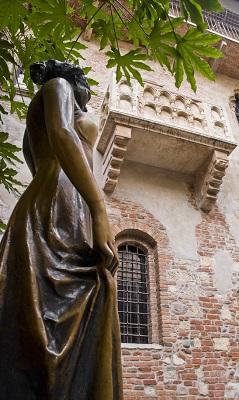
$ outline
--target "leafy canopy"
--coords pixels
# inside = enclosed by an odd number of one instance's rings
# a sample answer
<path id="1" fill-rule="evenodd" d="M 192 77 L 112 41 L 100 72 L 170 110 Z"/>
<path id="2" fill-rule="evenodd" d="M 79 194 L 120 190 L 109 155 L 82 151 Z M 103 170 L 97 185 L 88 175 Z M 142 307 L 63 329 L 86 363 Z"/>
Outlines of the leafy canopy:
<path id="1" fill-rule="evenodd" d="M 217 0 L 180 0 L 181 17 L 177 18 L 170 17 L 170 0 L 101 0 L 97 2 L 93 0 L 70 1 L 64 0 L 32 0 L 29 4 L 22 0 L 0 0 L 0 84 L 4 92 L 0 97 L 2 101 L 10 102 L 10 113 L 17 112 L 19 117 L 26 117 L 26 106 L 23 101 L 16 101 L 17 86 L 21 87 L 16 79 L 19 68 L 25 71 L 24 76 L 24 82 L 27 86 L 30 97 L 35 92 L 29 76 L 29 66 L 36 61 L 54 58 L 61 61 L 70 60 L 78 62 L 79 58 L 83 58 L 83 52 L 86 47 L 80 40 L 85 29 L 93 29 L 94 37 L 99 40 L 99 50 L 104 51 L 108 57 L 107 68 L 116 68 L 116 76 L 118 82 L 124 74 L 129 82 L 132 76 L 143 85 L 141 72 L 152 70 L 146 62 L 152 59 L 171 72 L 175 79 L 176 88 L 180 86 L 185 75 L 194 92 L 196 91 L 195 70 L 207 78 L 213 80 L 214 76 L 206 59 L 221 57 L 221 53 L 213 46 L 221 37 L 205 32 L 207 27 L 203 20 L 203 10 L 216 11 L 222 11 L 222 7 Z M 19 161 L 14 153 L 19 150 L 7 142 L 7 134 L 0 133 L 0 181 L 6 189 L 12 191 L 16 194 L 16 188 L 20 183 L 14 179 L 15 174 L 14 163 Z M 135 49 L 123 53 L 119 45 L 122 40 L 129 41 Z M 0 104 L 0 113 L 6 113 L 4 106 Z M 90 85 L 97 83 L 89 78 Z M 84 72 L 89 73 L 90 68 L 86 68 Z M 7 167 L 11 163 L 11 168 Z"/>
<path id="2" fill-rule="evenodd" d="M 214 79 L 213 74 L 205 58 L 216 58 L 223 55 L 211 45 L 220 40 L 219 36 L 204 33 L 207 27 L 203 20 L 203 8 L 212 11 L 222 11 L 222 7 L 217 0 L 180 0 L 180 5 L 182 17 L 174 19 L 170 14 L 170 0 L 102 0 L 98 2 L 94 0 L 69 1 L 65 0 L 32 0 L 30 4 L 22 0 L 0 0 L 0 80 L 6 91 L 11 85 L 11 77 L 6 62 L 12 63 L 14 67 L 19 66 L 25 70 L 25 82 L 29 87 L 29 91 L 33 89 L 29 81 L 29 65 L 35 61 L 55 58 L 61 61 L 68 59 L 75 61 L 83 57 L 82 52 L 86 46 L 79 41 L 85 29 L 93 29 L 95 38 L 100 40 L 99 50 L 104 50 L 108 45 L 111 49 L 105 52 L 109 59 L 107 68 L 116 67 L 118 80 L 124 72 L 128 80 L 133 76 L 142 83 L 139 70 L 150 70 L 146 62 L 152 58 L 170 71 L 175 77 L 176 86 L 180 87 L 184 73 L 193 90 L 196 90 L 194 71 L 196 70 L 209 79 Z M 121 40 L 129 41 L 136 47 L 126 54 L 122 53 L 119 44 Z M 190 21 L 195 25 L 185 24 L 186 33 L 181 33 L 180 29 L 185 20 Z M 76 20 L 80 21 L 81 28 L 76 27 Z"/>

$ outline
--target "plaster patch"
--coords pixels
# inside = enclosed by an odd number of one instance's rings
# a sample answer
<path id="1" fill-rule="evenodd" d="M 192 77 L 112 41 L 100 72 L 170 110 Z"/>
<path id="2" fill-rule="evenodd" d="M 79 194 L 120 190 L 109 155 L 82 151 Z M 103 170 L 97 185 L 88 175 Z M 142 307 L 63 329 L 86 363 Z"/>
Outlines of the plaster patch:
<path id="1" fill-rule="evenodd" d="M 233 270 L 236 272 L 238 272 L 239 270 L 239 263 L 238 262 L 234 262 Z"/>
<path id="2" fill-rule="evenodd" d="M 214 272 L 215 270 L 215 278 L 216 284 L 219 294 L 223 295 L 227 293 L 226 292 L 232 288 L 232 280 L 233 264 L 233 260 L 231 256 L 227 251 L 221 250 L 216 254 L 215 259 Z"/>
<path id="3" fill-rule="evenodd" d="M 188 202 L 188 193 L 186 184 L 183 180 L 183 176 L 169 171 L 164 171 L 157 168 L 137 163 L 133 163 L 125 160 L 122 167 L 117 188 L 114 195 L 118 197 L 122 197 L 141 204 L 150 212 L 151 212 L 158 221 L 165 226 L 171 245 L 176 257 L 184 259 L 198 260 L 196 234 L 195 236 L 196 227 L 201 221 L 201 217 L 200 212 L 194 209 Z"/>
<path id="4" fill-rule="evenodd" d="M 227 170 L 226 175 L 223 180 L 220 191 L 218 197 L 218 205 L 220 210 L 225 216 L 227 222 L 230 228 L 230 230 L 236 242 L 237 246 L 239 246 L 239 193 L 238 189 L 239 175 L 239 168 L 238 157 L 239 149 L 237 148 L 230 157 L 229 166 Z"/>

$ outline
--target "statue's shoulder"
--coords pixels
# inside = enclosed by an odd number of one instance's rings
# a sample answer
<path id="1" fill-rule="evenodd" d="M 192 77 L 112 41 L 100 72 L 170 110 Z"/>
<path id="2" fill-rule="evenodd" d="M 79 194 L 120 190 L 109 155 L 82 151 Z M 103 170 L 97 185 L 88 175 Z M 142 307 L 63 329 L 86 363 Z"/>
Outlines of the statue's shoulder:
<path id="1" fill-rule="evenodd" d="M 58 90 L 71 91 L 72 93 L 72 89 L 70 83 L 65 79 L 60 77 L 56 77 L 51 79 L 45 83 L 44 84 L 41 89 L 41 92 L 49 91 L 54 90 Z"/>

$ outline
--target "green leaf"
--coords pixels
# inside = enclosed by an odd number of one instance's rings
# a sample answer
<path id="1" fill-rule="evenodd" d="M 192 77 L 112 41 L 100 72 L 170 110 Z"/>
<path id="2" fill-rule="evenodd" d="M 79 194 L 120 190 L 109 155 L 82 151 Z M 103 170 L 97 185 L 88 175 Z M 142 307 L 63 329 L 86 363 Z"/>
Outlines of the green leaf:
<path id="1" fill-rule="evenodd" d="M 223 11 L 223 7 L 221 5 L 218 0 L 195 0 L 195 2 L 199 4 L 202 8 L 202 9 L 210 11 L 218 12 Z"/>
<path id="2" fill-rule="evenodd" d="M 87 75 L 92 69 L 92 67 L 85 67 L 81 68 L 83 69 L 85 75 Z"/>
<path id="3" fill-rule="evenodd" d="M 195 45 L 192 44 L 187 42 L 187 48 L 191 48 L 191 51 L 193 51 L 202 55 L 206 57 L 215 58 L 223 57 L 223 53 L 214 47 L 206 45 L 199 45 L 195 44 Z"/>
<path id="4" fill-rule="evenodd" d="M 154 32 L 153 34 L 157 33 L 157 34 L 161 33 L 172 32 L 174 28 L 175 29 L 182 25 L 183 21 L 184 23 L 184 18 L 180 17 L 178 18 L 173 18 L 168 21 L 164 22 L 159 20 L 155 22 L 153 32 Z"/>
<path id="5" fill-rule="evenodd" d="M 8 112 L 4 109 L 2 105 L 0 103 L 0 113 L 4 114 L 8 114 Z"/>
<path id="6" fill-rule="evenodd" d="M 0 144 L 4 142 L 4 141 L 8 139 L 9 135 L 7 132 L 0 132 Z"/>
<path id="7" fill-rule="evenodd" d="M 127 27 L 128 31 L 127 36 L 128 34 L 128 39 L 131 40 L 132 39 L 135 46 L 138 47 L 141 45 L 143 45 L 147 47 L 149 46 L 148 35 L 150 32 L 146 27 L 146 29 L 141 25 L 140 25 L 138 21 L 132 18 L 131 21 L 127 22 Z"/>
<path id="8" fill-rule="evenodd" d="M 180 0 L 180 8 L 182 16 L 184 17 L 187 22 L 188 18 L 189 15 L 184 3 L 183 0 Z"/>
<path id="9" fill-rule="evenodd" d="M 138 1 L 135 1 L 131 2 L 132 8 L 135 12 L 134 16 L 141 24 L 145 18 L 149 21 L 155 21 L 159 19 L 163 19 L 164 21 L 167 17 L 167 15 L 169 8 L 169 1 L 167 0 L 161 0 L 160 2 L 156 0 L 142 0 Z"/>
<path id="10" fill-rule="evenodd" d="M 176 18 L 171 21 L 164 22 L 160 21 L 155 22 L 154 27 L 149 37 L 149 41 L 152 55 L 153 59 L 161 64 L 161 66 L 166 66 L 170 72 L 171 70 L 170 59 L 169 61 L 168 56 L 175 57 L 179 56 L 178 52 L 172 44 L 179 42 L 180 36 L 176 32 L 172 32 L 172 28 L 176 28 L 182 24 L 184 18 Z"/>
<path id="11" fill-rule="evenodd" d="M 192 0 L 182 0 L 182 3 L 187 11 L 191 18 L 191 21 L 195 23 L 197 26 L 199 30 L 203 31 L 204 27 L 204 23 L 202 13 L 202 9 L 201 7 L 196 1 Z"/>
<path id="12" fill-rule="evenodd" d="M 101 20 L 103 19 L 98 19 L 97 22 L 92 23 L 92 28 L 96 29 L 97 31 L 95 35 L 95 38 L 101 38 L 100 45 L 100 50 L 103 50 L 110 41 L 112 47 L 116 47 L 116 40 L 118 39 L 123 40 L 124 38 L 120 29 L 121 27 L 122 29 L 122 23 L 116 20 L 112 20 L 112 18 L 108 18 L 107 21 Z"/>
<path id="13" fill-rule="evenodd" d="M 182 64 L 186 73 L 188 82 L 190 83 L 193 90 L 196 91 L 196 85 L 194 75 L 190 76 L 194 68 L 199 72 L 205 77 L 211 80 L 215 80 L 214 75 L 209 65 L 201 56 L 206 57 L 218 58 L 218 57 L 222 56 L 222 53 L 213 47 L 207 44 L 209 43 L 218 41 L 219 36 L 215 36 L 211 34 L 205 34 L 201 33 L 198 29 L 194 28 L 190 28 L 183 37 L 181 37 L 176 47 L 177 50 L 180 54 L 182 60 Z M 176 80 L 177 84 L 181 81 L 177 76 Z M 178 66 L 177 64 L 174 73 L 178 72 Z"/>
<path id="14" fill-rule="evenodd" d="M 190 84 L 193 91 L 196 92 L 196 81 L 194 75 L 194 71 L 192 66 L 190 62 L 185 58 L 183 58 L 182 61 L 183 65 L 187 78 L 187 80 Z"/>
<path id="15" fill-rule="evenodd" d="M 116 74 L 117 81 L 118 83 L 122 76 L 122 69 L 124 73 L 129 84 L 130 84 L 130 73 L 137 79 L 143 87 L 143 83 L 141 75 L 137 73 L 137 69 L 152 71 L 152 69 L 146 64 L 141 61 L 148 60 L 149 56 L 145 54 L 141 54 L 142 49 L 138 48 L 130 51 L 124 55 L 121 55 L 118 49 L 113 49 L 106 53 L 110 58 L 107 64 L 107 68 L 111 68 L 117 65 Z"/>
<path id="16" fill-rule="evenodd" d="M 10 55 L 9 51 L 2 48 L 1 50 L 0 48 L 0 57 L 4 59 L 4 60 L 9 62 L 13 64 L 15 64 L 15 61 L 11 54 Z"/>
<path id="17" fill-rule="evenodd" d="M 103 8 L 99 8 L 94 5 L 95 1 L 93 0 L 89 0 L 91 1 L 81 1 L 82 4 L 83 2 L 83 6 L 79 14 L 79 16 L 83 18 L 87 18 L 88 22 L 94 18 L 94 20 L 92 23 L 95 21 L 97 21 L 99 19 L 103 19 L 107 18 L 107 14 L 101 9 Z M 90 27 L 91 25 L 89 24 L 88 26 Z"/>
<path id="18" fill-rule="evenodd" d="M 221 38 L 219 35 L 213 34 L 206 34 L 201 32 L 197 29 L 193 28 L 189 28 L 185 35 L 182 37 L 182 41 L 185 41 L 195 43 L 197 42 L 197 44 L 213 44 L 218 42 Z"/>
<path id="19" fill-rule="evenodd" d="M 183 80 L 184 75 L 184 71 L 182 63 L 182 59 L 178 57 L 176 58 L 175 58 L 173 66 L 173 71 L 175 78 L 175 84 L 178 89 L 181 85 Z"/>
<path id="20" fill-rule="evenodd" d="M 8 133 L 4 132 L 0 132 L 0 156 L 7 161 L 15 166 L 14 161 L 21 163 L 23 162 L 15 155 L 15 153 L 20 151 L 21 149 L 14 145 L 10 143 L 6 142 L 6 141 L 8 138 Z"/>
<path id="21" fill-rule="evenodd" d="M 177 40 L 181 37 L 175 32 L 169 31 L 169 27 L 168 23 L 166 23 L 162 25 L 160 21 L 157 21 L 154 26 L 154 27 L 151 32 L 149 38 L 150 44 L 157 43 L 161 41 L 162 41 L 170 43 L 177 43 Z M 180 18 L 181 22 L 183 22 L 183 19 Z"/>
<path id="22" fill-rule="evenodd" d="M 10 72 L 8 66 L 5 61 L 4 58 L 0 57 L 0 82 L 4 81 L 3 80 L 3 78 L 10 79 Z"/>
<path id="23" fill-rule="evenodd" d="M 179 50 L 185 62 L 188 62 L 194 65 L 194 66 L 197 70 L 199 72 L 205 77 L 211 80 L 215 80 L 215 78 L 213 72 L 210 67 L 208 63 L 196 54 L 185 44 L 183 45 L 179 45 Z"/>
<path id="24" fill-rule="evenodd" d="M 20 26 L 22 20 L 27 16 L 28 12 L 27 8 L 24 6 L 25 2 L 24 0 L 0 0 L 0 30 L 4 30 L 7 26 L 9 29 L 13 34 L 16 33 Z"/>
<path id="25" fill-rule="evenodd" d="M 23 41 L 20 42 L 17 38 L 13 38 L 13 43 L 15 47 L 15 53 L 17 54 L 20 64 L 23 69 L 27 69 L 33 62 L 37 61 L 38 56 L 37 58 L 36 45 L 35 40 L 30 35 L 29 37 L 25 36 L 23 40 Z"/>
<path id="26" fill-rule="evenodd" d="M 0 219 L 0 234 L 2 235 L 4 232 L 7 226 L 3 221 L 3 220 Z"/>
<path id="27" fill-rule="evenodd" d="M 95 80 L 91 78 L 87 77 L 87 80 L 90 86 L 98 86 L 99 84 L 100 83 Z"/>
<path id="28" fill-rule="evenodd" d="M 31 16 L 31 21 L 36 24 L 32 28 L 34 29 L 34 33 L 43 37 L 46 37 L 46 35 L 50 35 L 55 29 L 60 28 L 66 35 L 70 35 L 72 30 L 74 29 L 74 24 L 69 15 L 75 11 L 69 7 L 67 0 L 44 0 L 44 2 L 41 0 L 32 0 L 31 3 L 40 9 Z"/>
<path id="29" fill-rule="evenodd" d="M 12 49 L 13 47 L 13 45 L 6 40 L 0 40 L 0 52 L 2 48 L 3 49 Z"/>
<path id="30" fill-rule="evenodd" d="M 6 163 L 3 158 L 0 161 L 0 184 L 3 184 L 5 188 L 8 192 L 12 192 L 14 195 L 18 197 L 20 193 L 16 185 L 20 187 L 26 186 L 20 182 L 13 177 L 17 174 L 17 171 L 16 170 L 12 168 L 8 168 Z"/>

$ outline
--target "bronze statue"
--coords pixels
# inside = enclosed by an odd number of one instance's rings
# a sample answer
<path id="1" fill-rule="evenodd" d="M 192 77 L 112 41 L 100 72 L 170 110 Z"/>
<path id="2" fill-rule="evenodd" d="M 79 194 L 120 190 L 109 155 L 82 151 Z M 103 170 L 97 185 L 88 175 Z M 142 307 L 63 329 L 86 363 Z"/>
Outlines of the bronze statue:
<path id="1" fill-rule="evenodd" d="M 32 64 L 31 75 L 34 82 L 43 85 L 29 105 L 23 146 L 24 156 L 33 176 L 33 180 L 21 197 L 12 214 L 1 244 L 0 263 L 0 400 L 122 400 L 120 339 L 115 287 L 113 276 L 118 262 L 117 255 L 103 199 L 92 174 L 92 148 L 97 136 L 97 126 L 85 116 L 86 104 L 90 98 L 90 89 L 81 68 L 72 64 L 52 60 Z"/>

